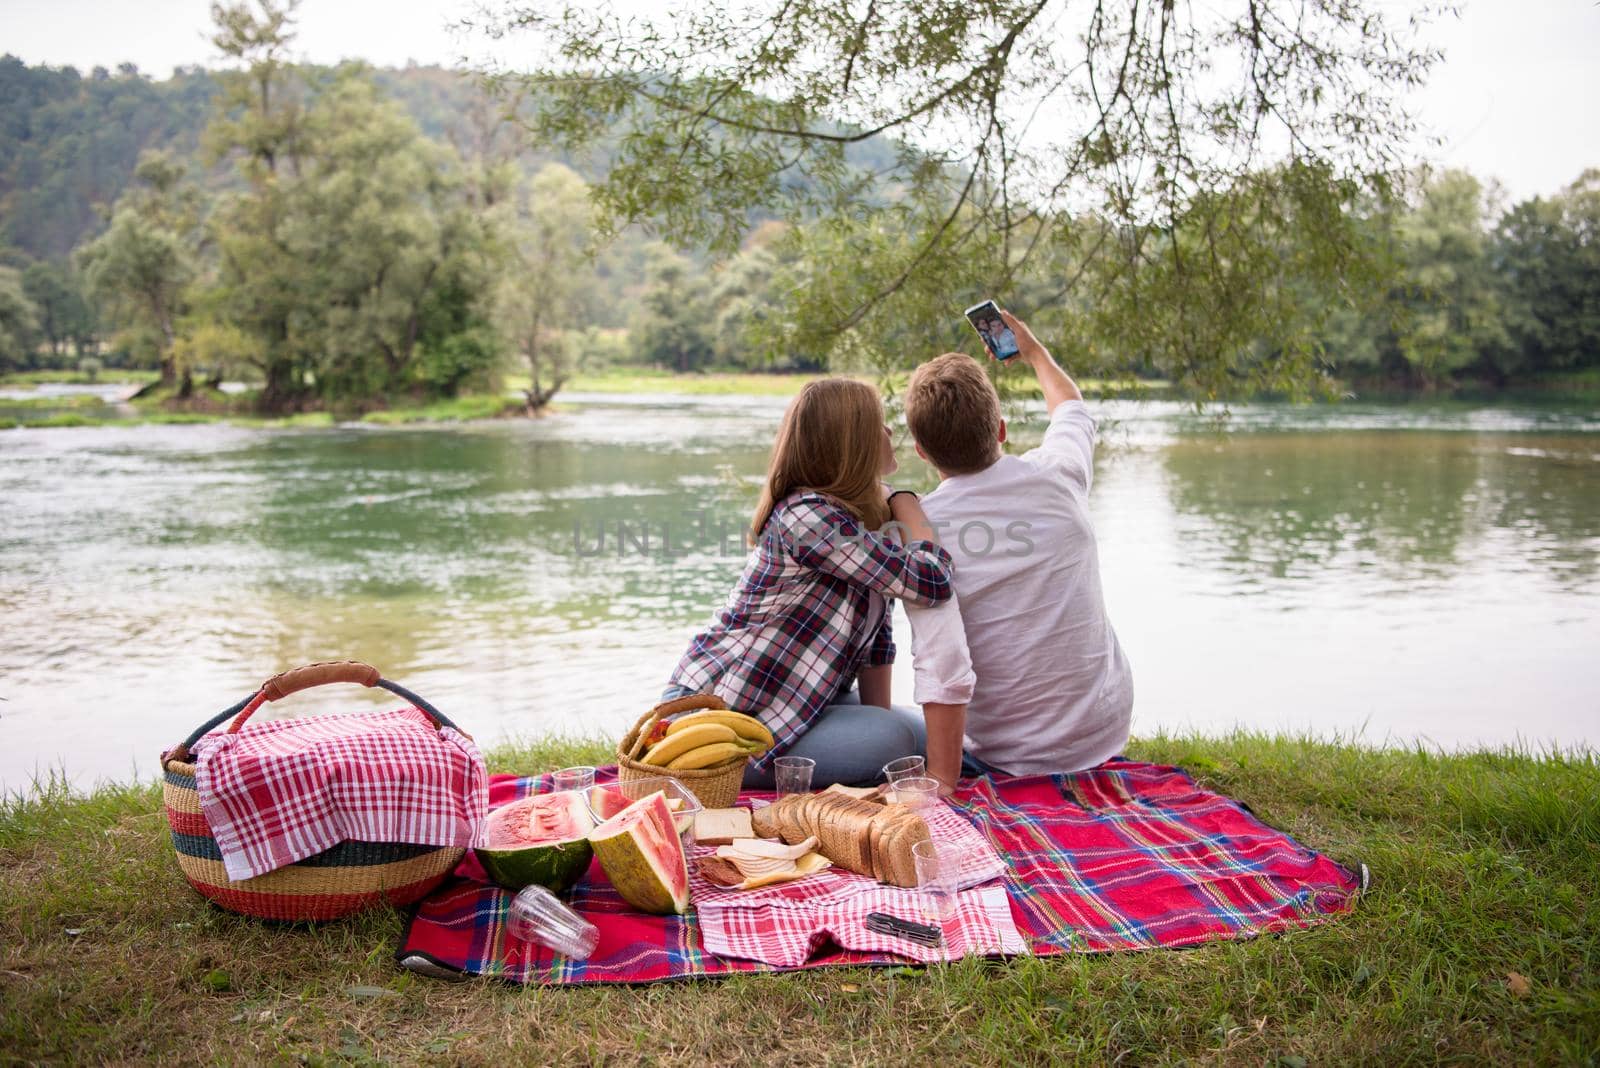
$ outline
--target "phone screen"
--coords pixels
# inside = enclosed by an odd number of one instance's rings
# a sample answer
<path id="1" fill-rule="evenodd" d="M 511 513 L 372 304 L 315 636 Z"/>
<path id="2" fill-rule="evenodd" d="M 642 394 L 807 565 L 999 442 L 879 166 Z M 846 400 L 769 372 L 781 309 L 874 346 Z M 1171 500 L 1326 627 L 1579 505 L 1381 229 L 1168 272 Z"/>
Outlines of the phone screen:
<path id="1" fill-rule="evenodd" d="M 990 352 L 997 360 L 1006 360 L 1018 355 L 1019 349 L 1013 330 L 1006 326 L 994 301 L 988 299 L 965 310 L 965 314 Z"/>

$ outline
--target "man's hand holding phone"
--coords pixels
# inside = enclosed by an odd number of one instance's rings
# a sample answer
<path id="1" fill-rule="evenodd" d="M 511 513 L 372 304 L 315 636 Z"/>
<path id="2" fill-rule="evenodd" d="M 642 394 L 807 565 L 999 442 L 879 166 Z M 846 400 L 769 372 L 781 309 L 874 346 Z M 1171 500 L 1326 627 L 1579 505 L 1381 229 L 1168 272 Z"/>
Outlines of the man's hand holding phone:
<path id="1" fill-rule="evenodd" d="M 1025 323 L 1007 311 L 1001 309 L 1000 314 L 1004 323 L 1012 332 L 1016 340 L 1018 351 L 1018 358 L 1032 366 L 1043 360 L 1050 360 L 1050 354 Z"/>
<path id="2" fill-rule="evenodd" d="M 1043 345 L 1024 322 L 1008 312 L 1000 310 L 999 315 L 1006 331 L 1015 338 L 1016 358 L 1025 363 L 1033 370 L 1041 386 L 1048 411 L 1052 411 L 1065 400 L 1082 400 L 1081 391 L 1066 372 L 1060 368 Z"/>

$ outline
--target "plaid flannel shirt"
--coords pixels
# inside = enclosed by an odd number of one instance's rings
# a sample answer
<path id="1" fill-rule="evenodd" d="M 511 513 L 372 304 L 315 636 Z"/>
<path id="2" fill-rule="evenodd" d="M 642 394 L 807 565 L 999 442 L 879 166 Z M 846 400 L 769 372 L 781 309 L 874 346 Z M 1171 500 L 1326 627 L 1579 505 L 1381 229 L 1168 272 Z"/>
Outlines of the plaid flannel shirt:
<path id="1" fill-rule="evenodd" d="M 763 770 L 799 737 L 823 708 L 851 685 L 861 667 L 891 664 L 895 655 L 890 597 L 921 605 L 935 605 L 951 597 L 951 557 L 932 542 L 914 541 L 903 547 L 863 528 L 852 514 L 821 493 L 795 493 L 777 503 L 726 605 L 694 639 L 672 674 L 670 684 L 688 691 L 716 693 L 732 708 L 757 715 L 775 735 L 775 748 L 752 763 Z"/>

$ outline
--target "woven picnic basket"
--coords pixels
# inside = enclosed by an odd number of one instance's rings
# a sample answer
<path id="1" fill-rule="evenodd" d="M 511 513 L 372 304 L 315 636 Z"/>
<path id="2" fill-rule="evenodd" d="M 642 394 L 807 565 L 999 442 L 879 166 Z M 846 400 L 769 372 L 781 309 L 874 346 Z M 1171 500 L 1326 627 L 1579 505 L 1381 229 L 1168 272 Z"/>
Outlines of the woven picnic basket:
<path id="1" fill-rule="evenodd" d="M 708 809 L 732 807 L 738 796 L 749 756 L 743 755 L 703 769 L 669 769 L 643 763 L 637 759 L 645 751 L 651 730 L 659 719 L 701 709 L 726 709 L 726 704 L 713 694 L 694 694 L 658 704 L 648 711 L 623 738 L 617 747 L 618 781 L 624 788 L 628 783 L 651 777 L 669 775 L 680 782 Z"/>
<path id="2" fill-rule="evenodd" d="M 355 660 L 313 663 L 269 678 L 254 694 L 207 721 L 162 758 L 164 806 L 179 867 L 190 884 L 209 900 L 230 911 L 275 921 L 318 921 L 338 918 L 384 902 L 399 906 L 415 902 L 435 888 L 460 863 L 464 848 L 347 840 L 322 852 L 253 878 L 235 881 L 226 876 L 221 852 L 203 815 L 196 786 L 192 747 L 207 733 L 232 717 L 227 733 L 236 732 L 264 704 L 313 687 L 337 683 L 351 683 L 388 690 L 415 705 L 441 728 L 459 729 L 423 698 L 382 677 L 376 668 Z"/>

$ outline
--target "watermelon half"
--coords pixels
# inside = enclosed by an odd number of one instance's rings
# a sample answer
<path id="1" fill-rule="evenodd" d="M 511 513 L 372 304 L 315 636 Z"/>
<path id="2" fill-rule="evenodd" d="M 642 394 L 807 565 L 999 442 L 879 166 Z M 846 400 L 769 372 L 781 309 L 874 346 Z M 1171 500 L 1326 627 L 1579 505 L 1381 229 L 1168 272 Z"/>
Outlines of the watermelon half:
<path id="1" fill-rule="evenodd" d="M 590 833 L 590 840 L 606 874 L 624 900 L 641 911 L 656 914 L 685 913 L 689 903 L 689 886 L 685 852 L 664 793 L 658 791 L 632 803 L 620 813 L 602 823 Z"/>
<path id="2" fill-rule="evenodd" d="M 580 793 L 572 791 L 529 796 L 490 812 L 474 852 L 488 875 L 499 885 L 516 891 L 535 883 L 558 893 L 566 892 L 585 873 L 594 853 L 587 836 L 595 824 Z"/>

